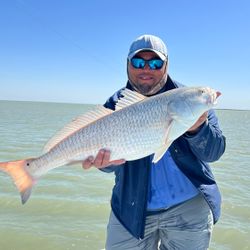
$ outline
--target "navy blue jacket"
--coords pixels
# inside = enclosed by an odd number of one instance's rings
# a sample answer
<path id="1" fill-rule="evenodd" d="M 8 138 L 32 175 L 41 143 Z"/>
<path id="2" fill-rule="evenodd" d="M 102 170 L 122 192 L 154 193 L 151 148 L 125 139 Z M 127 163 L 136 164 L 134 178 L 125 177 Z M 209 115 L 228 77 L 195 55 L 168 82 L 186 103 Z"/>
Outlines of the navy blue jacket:
<path id="1" fill-rule="evenodd" d="M 218 160 L 225 150 L 225 137 L 223 136 L 218 124 L 217 118 L 213 110 L 210 110 L 208 116 L 208 122 L 203 124 L 199 131 L 193 135 L 186 133 L 173 142 L 169 149 L 172 157 L 179 169 L 184 173 L 203 196 L 209 205 L 212 211 L 215 224 L 219 218 L 220 214 L 221 198 L 220 193 L 211 170 L 207 162 L 212 162 Z M 111 206 L 115 215 L 122 225 L 135 237 L 139 239 L 144 237 L 144 232 L 147 204 L 148 186 L 150 182 L 150 172 L 152 156 L 132 161 L 128 161 L 120 166 L 110 166 L 101 170 L 108 172 L 114 171 L 116 176 L 111 201 Z M 120 90 L 107 100 L 104 106 L 113 110 L 116 102 L 120 96 Z M 169 76 L 166 84 L 160 92 L 164 92 L 179 87 L 183 85 L 171 80 Z M 129 81 L 126 87 L 132 89 Z"/>

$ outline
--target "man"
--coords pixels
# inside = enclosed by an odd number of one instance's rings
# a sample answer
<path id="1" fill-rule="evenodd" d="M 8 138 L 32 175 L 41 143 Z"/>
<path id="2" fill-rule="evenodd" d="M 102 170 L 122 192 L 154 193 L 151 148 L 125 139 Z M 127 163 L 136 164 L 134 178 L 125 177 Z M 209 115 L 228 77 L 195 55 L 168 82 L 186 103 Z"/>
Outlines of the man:
<path id="1" fill-rule="evenodd" d="M 111 202 L 112 209 L 107 230 L 106 250 L 115 249 L 119 250 L 126 249 L 179 249 L 191 250 L 198 249 L 208 249 L 213 225 L 219 218 L 221 201 L 219 191 L 210 168 L 207 162 L 217 161 L 225 151 L 225 139 L 219 127 L 215 114 L 212 110 L 203 114 L 195 124 L 183 135 L 175 140 L 159 162 L 152 164 L 152 155 L 144 158 L 133 161 L 118 160 L 110 162 L 110 150 L 102 149 L 94 159 L 92 155 L 82 163 L 84 169 L 94 166 L 108 172 L 114 171 L 116 177 Z M 160 38 L 150 35 L 143 35 L 135 40 L 132 44 L 129 51 L 127 65 L 128 82 L 126 87 L 147 96 L 155 95 L 176 88 L 183 86 L 172 80 L 168 74 L 168 59 L 167 48 Z M 104 106 L 113 110 L 116 102 L 121 95 L 120 90 L 107 100 Z"/>

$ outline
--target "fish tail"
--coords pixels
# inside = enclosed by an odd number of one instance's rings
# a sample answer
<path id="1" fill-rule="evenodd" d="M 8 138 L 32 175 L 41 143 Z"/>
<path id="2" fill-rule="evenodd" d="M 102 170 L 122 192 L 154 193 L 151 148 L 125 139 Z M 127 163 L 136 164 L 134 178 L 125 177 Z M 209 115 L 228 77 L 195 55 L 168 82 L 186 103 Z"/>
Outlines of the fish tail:
<path id="1" fill-rule="evenodd" d="M 35 181 L 29 173 L 25 167 L 28 165 L 28 161 L 26 158 L 25 160 L 21 160 L 9 162 L 0 162 L 0 171 L 6 172 L 7 174 L 11 176 L 16 186 L 20 193 L 21 197 L 22 204 L 24 204 L 29 198 L 31 194 L 32 188 L 35 183 Z"/>

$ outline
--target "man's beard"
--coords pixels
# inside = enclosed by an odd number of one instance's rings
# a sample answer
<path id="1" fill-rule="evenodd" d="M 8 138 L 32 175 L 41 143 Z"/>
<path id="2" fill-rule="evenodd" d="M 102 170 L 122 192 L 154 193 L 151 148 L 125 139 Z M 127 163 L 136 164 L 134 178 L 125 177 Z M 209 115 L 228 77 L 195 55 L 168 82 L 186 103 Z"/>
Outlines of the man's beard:
<path id="1" fill-rule="evenodd" d="M 130 83 L 135 90 L 145 96 L 150 96 L 155 94 L 161 90 L 164 86 L 166 84 L 167 78 L 167 74 L 164 74 L 164 75 L 161 80 L 157 83 L 153 85 L 148 85 L 144 84 L 134 83 L 129 79 Z"/>
<path id="2" fill-rule="evenodd" d="M 156 90 L 155 92 L 155 89 L 158 85 L 158 83 L 154 85 L 150 86 L 152 85 L 141 84 L 137 83 L 132 83 L 132 85 L 137 91 L 143 95 L 147 96 L 150 95 L 154 94 L 154 93 L 158 91 Z"/>

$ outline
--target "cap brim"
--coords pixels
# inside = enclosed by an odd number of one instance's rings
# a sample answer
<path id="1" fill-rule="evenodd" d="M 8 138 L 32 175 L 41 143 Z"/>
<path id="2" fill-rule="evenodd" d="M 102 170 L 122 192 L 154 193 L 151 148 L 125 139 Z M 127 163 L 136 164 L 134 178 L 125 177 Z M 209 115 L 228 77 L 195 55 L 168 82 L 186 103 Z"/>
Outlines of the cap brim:
<path id="1" fill-rule="evenodd" d="M 161 60 L 165 61 L 167 58 L 167 56 L 158 51 L 157 51 L 153 49 L 147 48 L 142 48 L 144 49 L 140 49 L 135 51 L 128 55 L 128 59 L 130 60 L 132 58 L 138 53 L 142 51 L 151 51 L 158 55 L 159 56 Z"/>

